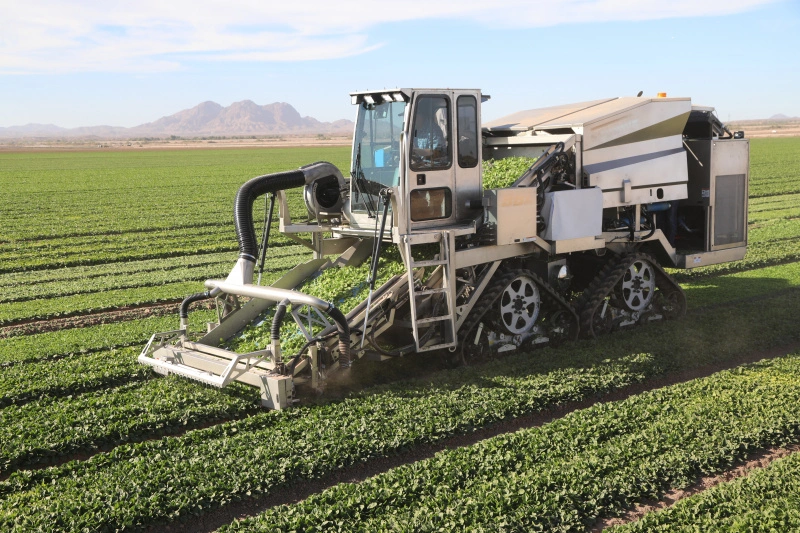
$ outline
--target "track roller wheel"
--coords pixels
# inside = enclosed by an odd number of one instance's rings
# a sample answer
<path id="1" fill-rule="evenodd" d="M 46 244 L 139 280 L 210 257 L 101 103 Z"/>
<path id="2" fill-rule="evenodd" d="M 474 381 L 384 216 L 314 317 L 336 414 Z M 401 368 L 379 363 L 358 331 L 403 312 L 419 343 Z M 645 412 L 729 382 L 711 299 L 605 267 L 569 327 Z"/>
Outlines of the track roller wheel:
<path id="1" fill-rule="evenodd" d="M 620 282 L 617 286 L 618 297 L 627 309 L 631 311 L 643 311 L 650 305 L 656 292 L 656 276 L 654 267 L 646 258 L 637 256 L 627 268 Z"/>
<path id="2" fill-rule="evenodd" d="M 654 301 L 654 305 L 659 312 L 663 314 L 666 319 L 669 320 L 680 318 L 686 314 L 686 300 L 683 293 L 678 291 L 670 291 L 666 293 L 659 291 Z"/>
<path id="3" fill-rule="evenodd" d="M 519 270 L 503 289 L 499 301 L 499 323 L 505 332 L 514 335 L 525 334 L 533 328 L 539 315 L 541 304 L 540 292 L 534 279 L 534 275 L 526 270 Z"/>
<path id="4" fill-rule="evenodd" d="M 579 327 L 578 317 L 568 303 L 531 271 L 523 268 L 515 268 L 499 271 L 478 302 L 459 333 L 461 337 L 463 360 L 475 359 L 496 353 L 547 343 L 552 344 L 577 338 Z"/>

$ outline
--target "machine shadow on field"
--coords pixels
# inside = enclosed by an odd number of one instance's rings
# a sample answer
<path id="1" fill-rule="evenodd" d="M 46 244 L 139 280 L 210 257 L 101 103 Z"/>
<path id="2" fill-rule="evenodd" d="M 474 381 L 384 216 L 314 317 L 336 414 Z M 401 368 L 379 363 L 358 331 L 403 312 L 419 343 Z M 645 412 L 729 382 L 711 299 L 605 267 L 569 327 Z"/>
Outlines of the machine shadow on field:
<path id="1" fill-rule="evenodd" d="M 750 279 L 720 278 L 692 289 L 689 315 L 677 320 L 627 328 L 596 339 L 585 339 L 555 347 L 528 350 L 474 362 L 457 368 L 447 368 L 445 355 L 431 353 L 415 354 L 382 363 L 359 361 L 344 380 L 332 382 L 318 398 L 304 390 L 304 403 L 337 401 L 352 396 L 363 397 L 390 393 L 401 398 L 423 397 L 466 387 L 508 389 L 530 386 L 542 387 L 551 382 L 556 383 L 567 373 L 627 374 L 632 381 L 642 381 L 658 375 L 717 365 L 734 366 L 764 350 L 797 340 L 795 317 L 800 300 L 800 289 L 781 279 L 757 278 Z M 729 297 L 712 298 L 721 293 Z"/>

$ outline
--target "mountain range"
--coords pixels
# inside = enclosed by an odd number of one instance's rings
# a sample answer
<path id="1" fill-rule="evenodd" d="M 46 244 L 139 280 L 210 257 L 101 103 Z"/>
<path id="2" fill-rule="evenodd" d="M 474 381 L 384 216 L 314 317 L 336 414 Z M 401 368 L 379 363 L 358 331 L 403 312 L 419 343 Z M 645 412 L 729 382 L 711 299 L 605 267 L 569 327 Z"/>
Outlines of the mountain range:
<path id="1" fill-rule="evenodd" d="M 96 126 L 72 128 L 64 128 L 51 124 L 29 124 L 22 126 L 0 127 L 0 138 L 58 138 L 62 137 L 79 138 L 126 138 L 179 136 L 183 137 L 265 135 L 352 134 L 354 123 L 344 119 L 331 122 L 322 122 L 312 117 L 303 117 L 291 104 L 280 102 L 260 106 L 249 99 L 224 107 L 217 103 L 209 101 L 152 122 L 129 128 L 109 126 Z"/>

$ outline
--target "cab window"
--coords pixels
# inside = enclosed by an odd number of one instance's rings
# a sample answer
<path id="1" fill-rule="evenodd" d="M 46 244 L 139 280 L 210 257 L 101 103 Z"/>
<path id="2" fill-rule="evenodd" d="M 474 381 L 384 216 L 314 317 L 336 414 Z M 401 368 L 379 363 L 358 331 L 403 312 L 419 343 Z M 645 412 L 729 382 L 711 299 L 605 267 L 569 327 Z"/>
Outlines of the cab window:
<path id="1" fill-rule="evenodd" d="M 461 168 L 472 168 L 478 165 L 478 150 L 477 105 L 475 96 L 460 96 L 457 100 L 457 109 L 458 163 Z"/>
<path id="2" fill-rule="evenodd" d="M 443 96 L 422 96 L 417 99 L 415 107 L 411 148 L 411 159 L 410 166 L 412 170 L 419 171 L 449 168 L 452 164 L 451 135 L 449 99 Z"/>
<path id="3" fill-rule="evenodd" d="M 449 218 L 452 212 L 452 194 L 449 188 L 444 187 L 440 188 L 418 189 L 410 191 L 410 212 L 412 221 L 422 221 Z"/>

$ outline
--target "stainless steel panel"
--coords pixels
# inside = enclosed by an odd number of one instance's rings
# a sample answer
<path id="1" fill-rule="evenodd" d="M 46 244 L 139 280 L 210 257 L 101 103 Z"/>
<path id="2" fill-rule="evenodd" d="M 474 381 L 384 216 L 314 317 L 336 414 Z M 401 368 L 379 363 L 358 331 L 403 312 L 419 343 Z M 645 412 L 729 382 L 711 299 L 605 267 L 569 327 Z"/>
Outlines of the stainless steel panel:
<path id="1" fill-rule="evenodd" d="M 483 130 L 494 131 L 500 131 L 504 130 L 517 131 L 524 131 L 532 128 L 538 125 L 561 119 L 569 116 L 579 111 L 587 109 L 614 100 L 618 100 L 615 98 L 597 100 L 521 111 L 484 124 Z"/>
<path id="2" fill-rule="evenodd" d="M 749 140 L 718 139 L 712 141 L 711 166 L 711 227 L 706 230 L 709 232 L 710 250 L 717 250 L 747 244 L 747 219 L 749 164 Z"/>
<path id="3" fill-rule="evenodd" d="M 677 256 L 676 267 L 684 269 L 688 269 L 740 260 L 744 258 L 746 254 L 746 246 L 739 246 L 731 248 L 715 251 L 686 254 L 688 255 L 678 254 Z"/>
<path id="4" fill-rule="evenodd" d="M 489 207 L 489 223 L 496 225 L 496 244 L 505 245 L 529 241 L 536 237 L 536 216 L 537 192 L 536 188 L 518 187 L 517 188 L 495 189 L 484 191 L 484 201 Z"/>
<path id="5" fill-rule="evenodd" d="M 616 101 L 616 107 L 608 104 L 588 110 L 580 118 L 583 124 L 584 152 L 611 145 L 620 145 L 673 136 L 680 137 L 691 110 L 691 103 L 689 99 L 650 99 L 629 98 Z M 609 107 L 606 114 L 600 114 L 604 107 Z M 627 107 L 622 106 L 627 102 Z"/>

